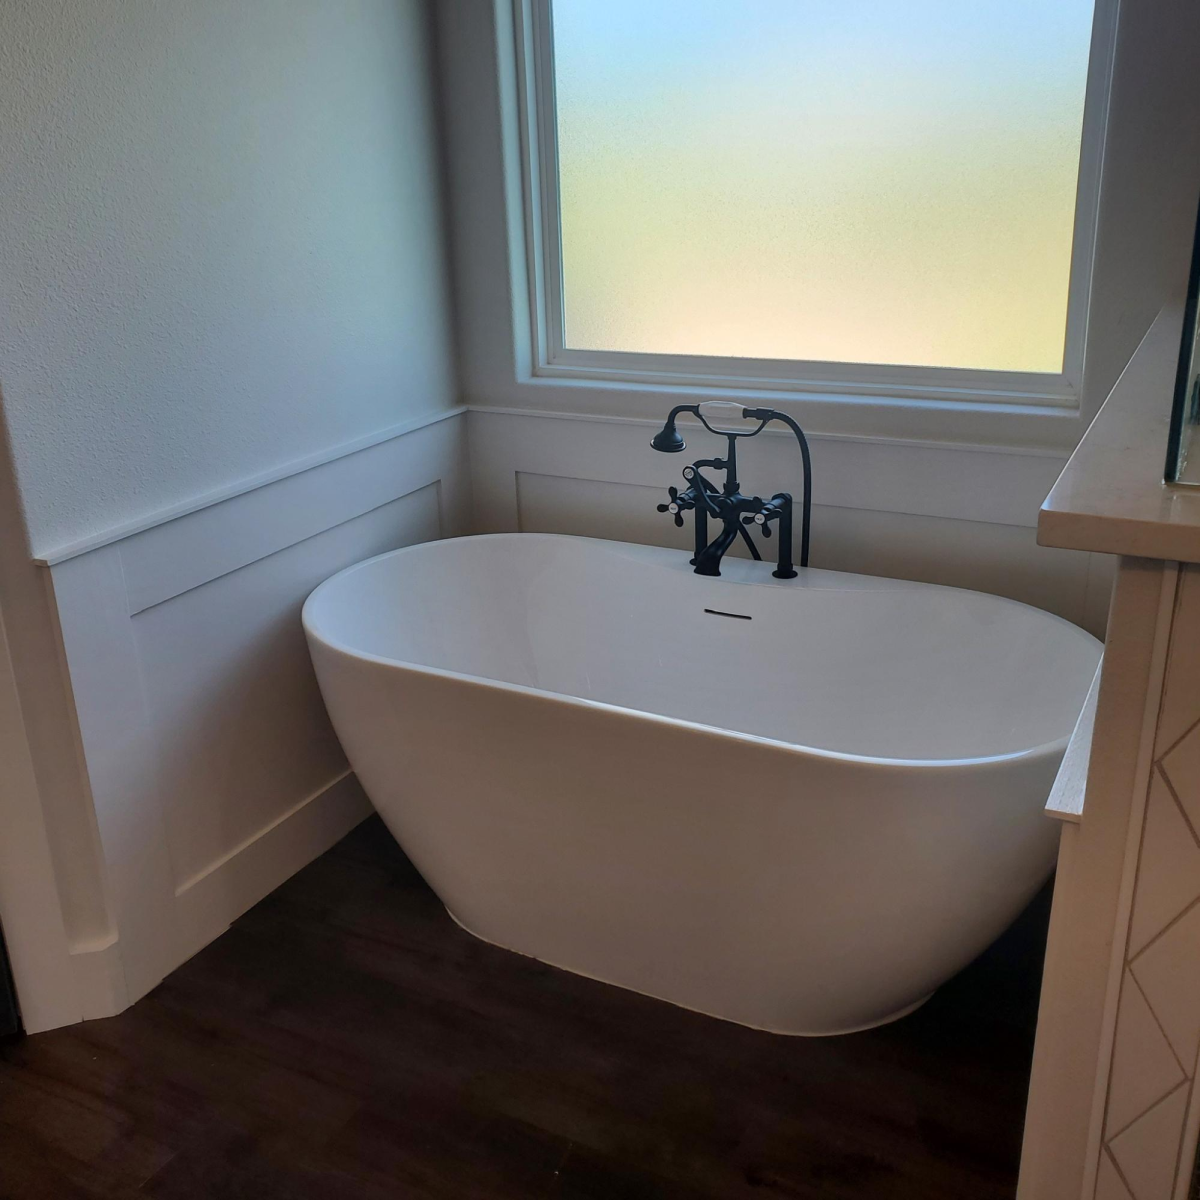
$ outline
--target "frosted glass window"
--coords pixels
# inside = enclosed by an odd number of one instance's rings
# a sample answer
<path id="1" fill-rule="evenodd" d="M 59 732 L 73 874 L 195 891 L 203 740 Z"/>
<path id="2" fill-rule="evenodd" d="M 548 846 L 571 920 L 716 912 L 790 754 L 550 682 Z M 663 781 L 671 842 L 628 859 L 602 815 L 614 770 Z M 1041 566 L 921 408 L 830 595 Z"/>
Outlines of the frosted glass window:
<path id="1" fill-rule="evenodd" d="M 564 337 L 568 349 L 947 367 L 1058 374 L 1063 368 L 1080 146 L 1093 10 L 1092 0 L 553 0 Z"/>

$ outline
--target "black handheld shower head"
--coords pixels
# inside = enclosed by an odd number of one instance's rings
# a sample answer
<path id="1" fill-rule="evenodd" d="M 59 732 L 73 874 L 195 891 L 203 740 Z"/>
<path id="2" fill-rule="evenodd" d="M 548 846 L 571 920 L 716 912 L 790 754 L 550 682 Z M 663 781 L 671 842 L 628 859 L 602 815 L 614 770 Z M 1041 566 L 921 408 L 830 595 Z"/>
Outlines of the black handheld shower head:
<path id="1" fill-rule="evenodd" d="M 686 444 L 676 427 L 676 417 L 682 411 L 697 411 L 696 406 L 682 405 L 672 409 L 667 418 L 662 429 L 652 438 L 651 447 L 657 451 L 667 453 L 678 453 L 685 449 Z"/>
<path id="2" fill-rule="evenodd" d="M 669 421 L 653 438 L 651 442 L 652 449 L 666 453 L 678 453 L 685 449 L 685 441 L 679 433 L 673 421 Z"/>

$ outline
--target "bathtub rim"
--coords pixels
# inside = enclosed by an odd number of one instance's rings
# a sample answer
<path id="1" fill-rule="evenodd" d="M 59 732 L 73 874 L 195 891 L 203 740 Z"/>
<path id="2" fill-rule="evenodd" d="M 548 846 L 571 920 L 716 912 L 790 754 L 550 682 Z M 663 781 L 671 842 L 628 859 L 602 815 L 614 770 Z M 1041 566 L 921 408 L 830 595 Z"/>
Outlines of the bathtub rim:
<path id="1" fill-rule="evenodd" d="M 803 757 L 885 769 L 935 770 L 994 765 L 1064 753 L 1074 729 L 1051 741 L 997 755 L 926 759 L 864 755 L 796 743 L 617 704 L 380 655 L 351 646 L 319 629 L 314 613 L 324 591 L 332 585 L 380 561 L 431 545 L 431 541 L 386 551 L 341 570 L 319 584 L 305 600 L 301 616 L 306 638 L 351 659 L 412 673 L 429 675 L 470 685 L 571 705 L 587 711 L 597 711 L 664 724 L 749 745 L 765 746 Z M 878 577 L 885 583 L 914 588 L 972 592 L 1009 605 L 1028 608 L 1095 643 L 1102 654 L 1103 644 L 1065 618 L 1006 597 L 943 585 Z M 461 542 L 529 537 L 570 541 L 591 541 L 612 546 L 628 546 L 671 553 L 671 549 L 565 534 L 498 533 L 432 540 Z M 736 583 L 786 586 L 790 581 L 730 579 Z M 878 578 L 828 570 L 829 575 L 846 574 L 862 580 Z"/>

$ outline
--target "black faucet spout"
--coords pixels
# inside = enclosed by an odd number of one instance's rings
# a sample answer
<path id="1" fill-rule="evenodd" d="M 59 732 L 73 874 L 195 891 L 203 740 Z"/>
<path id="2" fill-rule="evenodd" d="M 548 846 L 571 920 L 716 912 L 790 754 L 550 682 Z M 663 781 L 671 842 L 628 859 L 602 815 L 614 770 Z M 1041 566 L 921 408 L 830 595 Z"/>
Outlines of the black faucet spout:
<path id="1" fill-rule="evenodd" d="M 739 534 L 739 525 L 727 523 L 717 537 L 695 556 L 695 574 L 713 577 L 719 576 L 721 561 L 732 543 Z"/>

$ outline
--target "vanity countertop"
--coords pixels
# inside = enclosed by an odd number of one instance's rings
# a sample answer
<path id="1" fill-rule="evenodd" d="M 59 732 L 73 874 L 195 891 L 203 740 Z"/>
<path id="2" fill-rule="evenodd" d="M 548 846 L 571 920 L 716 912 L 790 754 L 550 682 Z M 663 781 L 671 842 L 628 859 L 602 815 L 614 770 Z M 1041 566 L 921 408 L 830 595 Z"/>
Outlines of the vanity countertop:
<path id="1" fill-rule="evenodd" d="M 1200 562 L 1200 488 L 1176 488 L 1162 482 L 1183 317 L 1177 309 L 1164 309 L 1148 332 L 1041 507 L 1037 539 L 1041 545 L 1173 561 Z"/>

